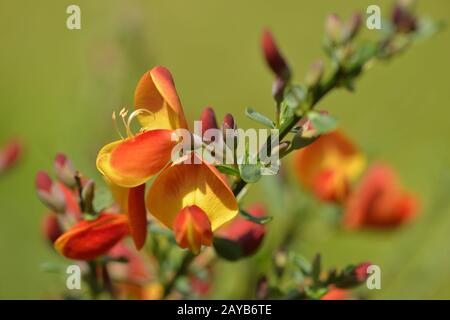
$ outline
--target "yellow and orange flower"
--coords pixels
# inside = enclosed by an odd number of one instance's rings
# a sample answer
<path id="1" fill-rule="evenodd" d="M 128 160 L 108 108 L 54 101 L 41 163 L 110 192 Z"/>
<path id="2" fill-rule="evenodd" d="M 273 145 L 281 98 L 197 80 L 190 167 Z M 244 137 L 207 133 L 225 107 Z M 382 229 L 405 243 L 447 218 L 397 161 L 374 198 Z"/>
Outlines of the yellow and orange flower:
<path id="1" fill-rule="evenodd" d="M 135 94 L 135 111 L 130 115 L 126 124 L 128 137 L 106 145 L 100 151 L 97 158 L 97 167 L 110 185 L 116 198 L 128 214 L 131 234 L 138 250 L 144 245 L 147 233 L 147 210 L 169 228 L 173 228 L 178 242 L 182 247 L 189 247 L 194 253 L 203 245 L 210 245 L 209 234 L 221 225 L 235 216 L 238 212 L 236 201 L 226 182 L 215 169 L 204 162 L 190 165 L 179 162 L 174 163 L 166 168 L 155 181 L 148 193 L 146 205 L 144 199 L 146 182 L 170 163 L 173 149 L 178 142 L 173 134 L 176 129 L 188 129 L 181 104 L 170 72 L 162 67 L 155 67 L 144 75 L 138 83 Z M 130 122 L 136 116 L 142 127 L 141 131 L 135 135 L 131 133 Z M 178 222 L 173 224 L 178 214 Z M 122 118 L 127 114 L 121 112 Z"/>
<path id="2" fill-rule="evenodd" d="M 235 217 L 238 213 L 238 205 L 232 191 L 218 170 L 201 159 L 192 159 L 197 156 L 193 154 L 179 159 L 168 167 L 157 177 L 147 195 L 146 203 L 150 213 L 166 226 L 174 231 L 176 240 L 181 247 L 188 248 L 194 253 L 198 253 L 201 245 L 211 245 L 212 233 L 221 226 Z M 184 163 L 187 157 L 192 157 L 190 163 Z"/>
<path id="3" fill-rule="evenodd" d="M 123 238 L 129 234 L 128 220 L 126 215 L 122 214 L 112 214 L 102 213 L 94 220 L 85 220 L 76 224 L 57 239 L 54 245 L 56 250 L 64 256 L 71 259 L 78 260 L 91 260 L 106 253 Z"/>
<path id="4" fill-rule="evenodd" d="M 294 163 L 297 175 L 302 184 L 308 189 L 312 191 L 318 198 L 324 201 L 343 202 L 349 193 L 351 182 L 355 180 L 360 174 L 365 166 L 365 158 L 353 143 L 346 137 L 342 131 L 338 130 L 321 136 L 313 143 L 295 154 Z"/>

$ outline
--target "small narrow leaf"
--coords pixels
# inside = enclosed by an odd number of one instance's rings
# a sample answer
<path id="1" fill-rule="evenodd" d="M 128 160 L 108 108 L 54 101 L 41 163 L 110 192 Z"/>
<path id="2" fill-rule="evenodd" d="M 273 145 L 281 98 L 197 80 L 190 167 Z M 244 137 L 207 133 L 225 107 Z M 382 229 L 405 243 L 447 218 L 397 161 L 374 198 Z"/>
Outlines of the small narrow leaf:
<path id="1" fill-rule="evenodd" d="M 328 114 L 324 114 L 317 112 L 313 111 L 308 113 L 308 118 L 311 122 L 313 127 L 318 135 L 328 133 L 334 131 L 337 127 L 337 120 L 329 115 Z"/>
<path id="2" fill-rule="evenodd" d="M 273 220 L 273 217 L 271 216 L 257 217 L 252 215 L 246 211 L 242 209 L 240 209 L 240 214 L 246 219 L 250 221 L 254 222 L 258 224 L 262 224 L 263 225 L 268 223 Z"/>
<path id="3" fill-rule="evenodd" d="M 246 108 L 245 112 L 246 116 L 255 121 L 267 127 L 271 128 L 275 128 L 275 123 L 265 116 L 260 113 L 256 111 L 251 108 Z"/>
<path id="4" fill-rule="evenodd" d="M 222 165 L 216 165 L 216 169 L 222 173 L 227 175 L 232 176 L 240 177 L 239 171 L 236 168 L 229 165 L 224 165 L 220 164 Z"/>

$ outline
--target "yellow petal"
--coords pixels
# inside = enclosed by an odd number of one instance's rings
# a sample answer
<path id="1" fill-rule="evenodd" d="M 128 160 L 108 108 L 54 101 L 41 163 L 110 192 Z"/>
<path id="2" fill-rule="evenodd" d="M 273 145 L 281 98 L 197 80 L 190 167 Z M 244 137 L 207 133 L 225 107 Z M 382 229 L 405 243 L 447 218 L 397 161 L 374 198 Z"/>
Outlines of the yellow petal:
<path id="1" fill-rule="evenodd" d="M 135 109 L 145 109 L 151 112 L 151 114 L 139 114 L 138 119 L 142 126 L 145 130 L 154 129 L 168 129 L 187 128 L 187 125 L 180 100 L 177 93 L 172 76 L 167 68 L 157 66 L 143 75 L 136 88 L 135 95 Z"/>
<path id="2" fill-rule="evenodd" d="M 147 207 L 151 214 L 169 228 L 173 228 L 173 222 L 177 214 L 185 207 L 195 205 L 202 209 L 208 217 L 211 223 L 212 232 L 220 226 L 232 219 L 238 214 L 238 206 L 234 195 L 218 171 L 212 166 L 202 161 L 198 164 L 193 163 L 189 164 L 182 163 L 187 158 L 183 157 L 168 167 L 157 177 L 147 195 Z"/>

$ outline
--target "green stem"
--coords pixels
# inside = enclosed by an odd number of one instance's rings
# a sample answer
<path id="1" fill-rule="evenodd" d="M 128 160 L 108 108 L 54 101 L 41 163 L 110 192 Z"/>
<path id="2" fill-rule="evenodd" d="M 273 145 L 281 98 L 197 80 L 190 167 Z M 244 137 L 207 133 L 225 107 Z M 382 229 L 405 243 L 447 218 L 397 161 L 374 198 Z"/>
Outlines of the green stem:
<path id="1" fill-rule="evenodd" d="M 181 276 L 186 273 L 187 270 L 190 264 L 195 257 L 196 256 L 189 251 L 184 254 L 184 255 L 180 264 L 176 272 L 170 280 L 165 284 L 164 288 L 163 299 L 167 297 L 171 292 L 180 276 Z"/>

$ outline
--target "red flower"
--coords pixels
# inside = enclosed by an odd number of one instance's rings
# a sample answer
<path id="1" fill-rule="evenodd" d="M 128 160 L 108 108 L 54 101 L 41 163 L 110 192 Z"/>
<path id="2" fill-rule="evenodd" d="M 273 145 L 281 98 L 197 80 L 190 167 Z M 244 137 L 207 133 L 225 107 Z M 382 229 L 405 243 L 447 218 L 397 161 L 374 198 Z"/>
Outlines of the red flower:
<path id="1" fill-rule="evenodd" d="M 56 250 L 66 257 L 75 260 L 91 260 L 106 253 L 123 238 L 128 235 L 129 231 L 127 215 L 121 214 L 111 214 L 101 213 L 97 219 L 89 221 L 85 220 L 78 223 L 71 228 L 56 240 L 55 245 Z"/>
<path id="2" fill-rule="evenodd" d="M 243 256 L 250 256 L 259 248 L 264 238 L 266 232 L 266 228 L 265 226 L 248 220 L 240 216 L 238 216 L 228 224 L 218 230 L 217 235 L 219 237 L 236 242 L 241 247 Z M 256 217 L 262 217 L 266 215 L 266 210 L 264 206 L 259 204 L 255 204 L 248 209 L 247 212 Z"/>
<path id="3" fill-rule="evenodd" d="M 393 169 L 386 165 L 382 164 L 374 164 L 368 171 L 350 196 L 347 203 L 344 219 L 344 224 L 350 228 L 358 228 L 366 226 L 379 228 L 394 227 L 404 223 L 408 221 L 416 215 L 418 205 L 416 197 L 403 191 L 399 184 L 397 176 Z"/>

